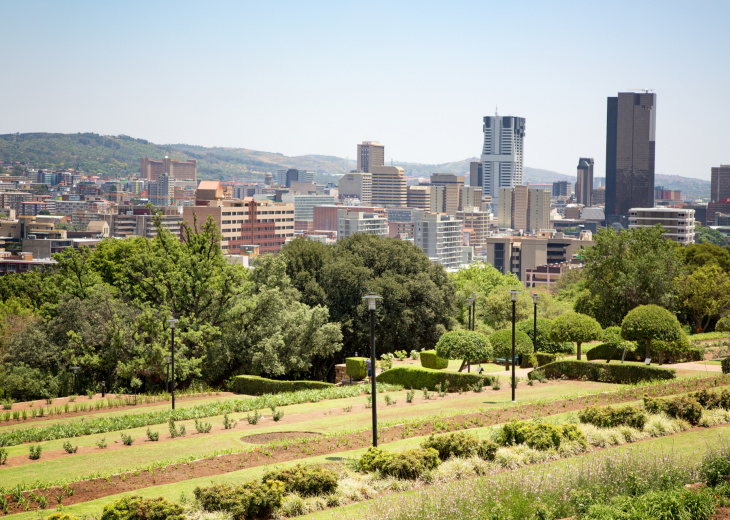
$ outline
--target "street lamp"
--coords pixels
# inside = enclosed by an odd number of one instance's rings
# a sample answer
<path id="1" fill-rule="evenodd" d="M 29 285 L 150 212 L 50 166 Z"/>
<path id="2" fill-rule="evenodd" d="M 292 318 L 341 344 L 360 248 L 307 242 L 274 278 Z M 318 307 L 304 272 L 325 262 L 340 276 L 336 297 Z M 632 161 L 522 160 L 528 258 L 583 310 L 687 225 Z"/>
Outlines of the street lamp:
<path id="1" fill-rule="evenodd" d="M 476 303 L 477 295 L 474 293 L 472 293 L 471 296 L 473 302 L 472 309 L 472 326 L 471 330 L 475 330 L 476 320 Z"/>
<path id="2" fill-rule="evenodd" d="M 175 326 L 178 321 L 174 317 L 170 317 L 168 321 L 171 329 L 171 364 L 172 370 L 171 393 L 171 397 L 172 409 L 175 410 Z"/>
<path id="3" fill-rule="evenodd" d="M 534 321 L 533 342 L 534 350 L 535 354 L 538 350 L 537 339 L 537 306 L 540 295 L 536 293 L 532 294 L 534 306 Z"/>
<path id="4" fill-rule="evenodd" d="M 374 318 L 376 307 L 376 300 L 383 298 L 370 291 L 368 295 L 362 298 L 368 301 L 368 308 L 370 316 L 370 337 L 371 359 L 371 385 L 372 407 L 373 439 L 373 446 L 377 448 L 377 426 L 376 391 L 376 362 L 375 345 L 374 322 Z"/>
<path id="5" fill-rule="evenodd" d="M 74 394 L 77 395 L 78 395 L 77 384 L 77 373 L 80 368 L 79 366 L 72 366 L 71 368 L 74 374 Z"/>
<path id="6" fill-rule="evenodd" d="M 167 366 L 166 387 L 166 393 L 169 393 L 170 372 L 171 355 L 167 355 L 165 359 L 166 361 Z"/>
<path id="7" fill-rule="evenodd" d="M 468 311 L 468 330 L 471 331 L 472 329 L 472 312 L 473 298 L 470 297 L 466 299 Z"/>
<path id="8" fill-rule="evenodd" d="M 512 356 L 511 360 L 512 370 L 512 402 L 516 402 L 515 394 L 516 392 L 516 385 L 515 362 L 515 326 L 516 304 L 517 295 L 519 291 L 515 289 L 511 289 L 509 292 L 511 296 L 512 308 L 512 350 L 511 354 Z"/>

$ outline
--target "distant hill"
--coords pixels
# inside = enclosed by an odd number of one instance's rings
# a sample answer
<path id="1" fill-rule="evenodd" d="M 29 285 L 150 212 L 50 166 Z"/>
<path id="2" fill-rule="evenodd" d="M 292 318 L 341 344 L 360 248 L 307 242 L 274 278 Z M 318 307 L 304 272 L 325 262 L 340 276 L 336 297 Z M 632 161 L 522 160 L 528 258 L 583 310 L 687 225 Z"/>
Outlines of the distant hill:
<path id="1" fill-rule="evenodd" d="M 315 171 L 317 181 L 331 180 L 355 168 L 355 161 L 337 157 L 321 155 L 286 156 L 282 154 L 241 148 L 207 147 L 183 144 L 155 144 L 148 141 L 123 135 L 107 136 L 91 133 L 63 134 L 55 133 L 0 134 L 0 162 L 18 162 L 27 167 L 52 169 L 71 168 L 99 176 L 114 177 L 139 174 L 139 159 L 143 157 L 160 158 L 167 156 L 182 160 L 197 159 L 199 177 L 225 180 L 242 179 L 259 179 L 267 172 L 273 173 L 280 169 L 295 168 Z M 453 173 L 468 176 L 471 162 L 478 158 L 468 158 L 459 161 L 437 164 L 395 162 L 391 164 L 404 168 L 407 177 L 428 177 L 435 172 Z M 656 175 L 656 185 L 663 185 L 665 189 L 682 190 L 683 194 L 692 197 L 708 197 L 710 182 L 701 180 L 676 176 Z M 524 183 L 549 183 L 561 180 L 575 181 L 575 176 L 536 168 L 525 167 Z"/>

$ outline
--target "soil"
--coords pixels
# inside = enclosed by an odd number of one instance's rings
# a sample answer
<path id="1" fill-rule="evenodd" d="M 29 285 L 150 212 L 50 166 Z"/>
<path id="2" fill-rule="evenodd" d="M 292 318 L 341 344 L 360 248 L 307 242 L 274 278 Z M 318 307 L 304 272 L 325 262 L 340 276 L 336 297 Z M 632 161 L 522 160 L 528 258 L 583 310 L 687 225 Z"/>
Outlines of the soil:
<path id="1" fill-rule="evenodd" d="M 730 520 L 730 507 L 724 507 L 717 509 L 717 510 L 715 514 L 712 518 L 714 520 Z"/>
<path id="2" fill-rule="evenodd" d="M 270 442 L 284 440 L 293 440 L 307 438 L 314 438 L 323 436 L 323 433 L 300 431 L 293 431 L 289 432 L 277 432 L 261 434 L 248 435 L 241 438 L 242 441 L 253 444 L 266 444 Z"/>
<path id="3" fill-rule="evenodd" d="M 63 498 L 63 505 L 79 503 L 142 488 L 168 484 L 185 480 L 222 474 L 249 468 L 294 460 L 303 456 L 310 457 L 329 454 L 328 460 L 335 461 L 342 459 L 336 453 L 371 446 L 371 431 L 367 430 L 357 433 L 311 439 L 270 447 L 254 447 L 250 451 L 196 460 L 191 462 L 171 465 L 151 471 L 141 470 L 108 477 L 76 482 L 68 485 L 73 488 L 73 495 Z M 514 420 L 522 420 L 582 409 L 591 405 L 604 405 L 636 400 L 643 395 L 658 396 L 715 387 L 730 381 L 730 376 L 672 381 L 654 387 L 637 387 L 621 392 L 613 392 L 542 403 L 519 405 L 506 409 L 490 409 L 475 413 L 456 415 L 435 420 L 383 428 L 379 433 L 379 443 L 388 443 L 406 438 L 450 431 L 488 426 Z M 55 499 L 63 490 L 59 487 L 52 487 L 43 491 L 35 490 L 36 495 L 42 494 L 48 497 L 49 507 L 55 505 Z M 8 514 L 15 514 L 26 510 L 13 501 L 8 504 Z M 38 507 L 35 502 L 30 507 Z"/>

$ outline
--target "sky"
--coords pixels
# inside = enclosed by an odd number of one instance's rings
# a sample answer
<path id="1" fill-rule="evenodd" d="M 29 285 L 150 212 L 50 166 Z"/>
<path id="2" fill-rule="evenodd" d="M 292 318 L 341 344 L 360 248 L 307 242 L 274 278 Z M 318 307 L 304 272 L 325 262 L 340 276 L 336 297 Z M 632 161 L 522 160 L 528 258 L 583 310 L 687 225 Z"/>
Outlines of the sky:
<path id="1" fill-rule="evenodd" d="M 729 1 L 490 1 L 238 1 L 0 0 L 0 72 L 0 134 L 20 132 L 94 132 L 107 135 L 125 134 L 161 144 L 176 143 L 246 148 L 293 155 L 316 154 L 355 158 L 357 142 L 375 140 L 385 144 L 386 160 L 437 164 L 480 155 L 483 116 L 495 114 L 526 117 L 525 165 L 573 175 L 580 157 L 595 157 L 597 177 L 605 172 L 606 98 L 620 91 L 651 89 L 657 94 L 656 173 L 709 179 L 711 167 L 730 162 L 730 40 L 727 36 Z"/>

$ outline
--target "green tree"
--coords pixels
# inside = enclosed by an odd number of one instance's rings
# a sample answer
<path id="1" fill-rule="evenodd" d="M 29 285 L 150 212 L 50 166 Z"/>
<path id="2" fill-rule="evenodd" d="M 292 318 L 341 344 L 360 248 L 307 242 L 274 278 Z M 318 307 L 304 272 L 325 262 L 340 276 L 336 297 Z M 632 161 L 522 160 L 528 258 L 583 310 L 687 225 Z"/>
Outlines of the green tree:
<path id="1" fill-rule="evenodd" d="M 681 340 L 682 329 L 676 317 L 666 309 L 656 305 L 643 305 L 631 310 L 624 319 L 621 326 L 621 335 L 623 339 L 633 341 L 646 341 L 646 358 L 650 358 L 650 351 L 652 340 L 658 340 L 666 342 L 675 342 Z"/>
<path id="2" fill-rule="evenodd" d="M 19 165 L 15 164 L 17 165 L 14 165 L 11 172 L 12 176 L 20 176 L 24 175 L 25 171 L 23 167 Z"/>
<path id="3" fill-rule="evenodd" d="M 593 316 L 603 326 L 618 325 L 629 310 L 641 305 L 654 304 L 673 309 L 677 295 L 676 287 L 672 282 L 682 271 L 681 245 L 663 238 L 661 225 L 651 228 L 639 228 L 618 233 L 612 228 L 602 229 L 595 237 L 595 244 L 584 252 L 585 286 L 588 292 L 579 294 L 575 304 L 575 310 Z"/>
<path id="4" fill-rule="evenodd" d="M 493 357 L 492 349 L 488 339 L 485 335 L 472 331 L 458 330 L 448 332 L 441 337 L 436 345 L 436 352 L 437 356 L 448 359 L 458 359 L 463 360 L 462 364 L 459 370 L 461 372 L 464 368 L 472 363 L 485 362 Z"/>
<path id="5" fill-rule="evenodd" d="M 710 227 L 697 224 L 695 228 L 695 243 L 700 244 L 708 243 L 719 246 L 728 246 L 728 237 L 720 231 L 710 228 Z"/>
<path id="6" fill-rule="evenodd" d="M 519 279 L 512 273 L 502 274 L 490 264 L 478 262 L 461 268 L 454 273 L 449 274 L 450 279 L 454 282 L 457 291 L 456 296 L 458 311 L 458 319 L 465 326 L 468 322 L 468 317 L 466 299 L 475 293 L 476 297 L 476 322 L 482 324 L 488 321 L 488 311 L 485 305 L 487 297 L 497 287 L 520 287 Z"/>
<path id="7" fill-rule="evenodd" d="M 511 329 L 503 329 L 495 332 L 488 338 L 494 352 L 495 357 L 504 357 L 506 361 L 505 366 L 505 370 L 509 369 L 512 352 L 512 333 Z M 533 351 L 533 345 L 528 335 L 516 329 L 514 338 L 515 340 L 515 355 L 530 355 Z"/>
<path id="8" fill-rule="evenodd" d="M 683 249 L 684 255 L 684 261 L 687 269 L 691 272 L 700 267 L 707 265 L 718 265 L 723 271 L 730 271 L 730 248 L 724 247 L 709 243 L 703 243 L 701 244 L 690 244 Z"/>
<path id="9" fill-rule="evenodd" d="M 553 321 L 545 318 L 537 318 L 537 340 L 536 347 L 538 352 L 555 353 L 564 353 L 569 354 L 574 352 L 574 345 L 570 342 L 559 342 L 553 341 L 550 337 L 550 331 Z M 527 334 L 534 344 L 534 323 L 533 319 L 525 319 L 516 324 L 517 329 Z"/>
<path id="10" fill-rule="evenodd" d="M 514 287 L 500 286 L 493 289 L 487 297 L 483 305 L 485 314 L 485 319 L 489 325 L 496 329 L 502 329 L 511 326 L 512 316 L 512 304 L 510 290 Z M 515 320 L 518 321 L 524 320 L 533 315 L 533 303 L 529 294 L 524 291 L 520 291 L 517 295 L 515 310 Z"/>
<path id="11" fill-rule="evenodd" d="M 680 276 L 676 281 L 679 288 L 679 302 L 682 308 L 686 311 L 692 322 L 694 329 L 698 332 L 704 332 L 712 321 L 718 319 L 730 309 L 730 275 L 715 264 L 707 264 L 695 270 L 692 274 Z"/>
<path id="12" fill-rule="evenodd" d="M 600 339 L 602 331 L 600 324 L 590 316 L 578 313 L 567 313 L 554 320 L 551 326 L 550 332 L 550 336 L 553 341 L 560 342 L 575 342 L 577 349 L 577 359 L 581 360 L 581 344 Z"/>
<path id="13" fill-rule="evenodd" d="M 664 353 L 678 357 L 690 350 L 691 346 L 684 330 L 680 329 L 680 334 L 678 339 L 671 341 L 654 340 L 651 347 L 653 351 L 659 353 L 659 365 L 663 365 L 663 359 Z"/>

